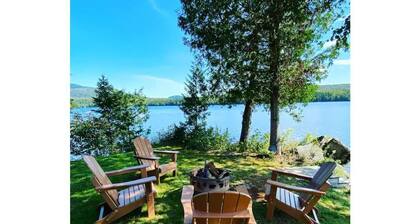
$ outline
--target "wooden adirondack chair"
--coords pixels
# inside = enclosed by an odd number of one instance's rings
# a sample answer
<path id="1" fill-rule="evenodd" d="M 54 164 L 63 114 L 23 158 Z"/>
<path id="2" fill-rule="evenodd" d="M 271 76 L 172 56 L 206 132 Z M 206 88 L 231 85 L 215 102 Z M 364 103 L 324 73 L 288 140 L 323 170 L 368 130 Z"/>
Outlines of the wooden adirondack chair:
<path id="1" fill-rule="evenodd" d="M 188 185 L 183 187 L 181 200 L 184 210 L 184 224 L 194 224 L 192 223 L 201 224 L 230 224 L 249 223 L 256 224 L 252 211 L 252 201 L 245 187 L 237 188 L 238 191 L 217 191 L 201 193 L 194 196 L 194 185 Z"/>
<path id="2" fill-rule="evenodd" d="M 157 180 L 156 179 L 156 184 L 160 184 L 160 177 L 172 171 L 174 177 L 176 176 L 177 168 L 177 161 L 176 163 L 178 151 L 163 151 L 153 150 L 152 146 L 148 140 L 142 137 L 136 137 L 133 142 L 135 146 L 135 157 L 139 164 L 145 164 L 150 166 L 146 170 L 152 174 L 150 175 L 156 176 Z M 171 156 L 172 162 L 165 164 L 159 164 L 160 157 L 156 157 L 153 153 L 167 154 Z"/>
<path id="3" fill-rule="evenodd" d="M 154 203 L 154 199 L 156 192 L 153 187 L 153 182 L 157 179 L 154 177 L 147 177 L 146 169 L 147 165 L 142 165 L 108 172 L 104 172 L 93 156 L 83 156 L 83 159 L 92 173 L 92 182 L 95 187 L 96 191 L 100 193 L 105 202 L 100 206 L 99 219 L 95 222 L 98 224 L 110 223 L 138 208 L 146 203 L 147 205 L 148 217 L 151 218 L 155 216 Z M 143 178 L 137 180 L 114 184 L 110 181 L 109 176 L 113 176 L 141 171 Z M 122 189 L 124 190 L 117 191 L 117 189 Z"/>
<path id="4" fill-rule="evenodd" d="M 319 224 L 316 207 L 314 207 L 322 196 L 326 193 L 330 186 L 328 180 L 331 176 L 337 164 L 333 162 L 329 162 L 321 165 L 319 169 L 313 177 L 281 170 L 271 169 L 272 173 L 271 180 L 267 180 L 266 199 L 268 200 L 266 217 L 268 220 L 272 220 L 274 212 L 274 208 L 276 207 L 298 220 L 304 223 L 311 224 Z M 277 178 L 279 174 L 307 180 L 310 183 L 305 187 L 297 187 L 278 182 Z M 309 216 L 312 212 L 313 217 Z"/>

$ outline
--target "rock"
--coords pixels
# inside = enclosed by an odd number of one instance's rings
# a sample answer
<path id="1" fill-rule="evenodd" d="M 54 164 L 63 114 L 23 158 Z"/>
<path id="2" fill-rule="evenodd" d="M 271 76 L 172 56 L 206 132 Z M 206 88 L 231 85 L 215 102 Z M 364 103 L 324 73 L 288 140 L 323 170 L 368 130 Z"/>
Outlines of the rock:
<path id="1" fill-rule="evenodd" d="M 341 162 L 341 164 L 347 164 L 350 160 L 350 152 L 349 148 L 336 139 L 334 138 L 323 136 L 321 136 L 317 138 L 319 145 L 322 149 L 326 157 L 330 157 L 335 160 L 337 160 Z"/>
<path id="2" fill-rule="evenodd" d="M 296 147 L 296 151 L 298 155 L 298 158 L 304 162 L 309 163 L 314 163 L 319 161 L 324 160 L 323 150 L 316 144 L 311 143 L 306 145 Z"/>

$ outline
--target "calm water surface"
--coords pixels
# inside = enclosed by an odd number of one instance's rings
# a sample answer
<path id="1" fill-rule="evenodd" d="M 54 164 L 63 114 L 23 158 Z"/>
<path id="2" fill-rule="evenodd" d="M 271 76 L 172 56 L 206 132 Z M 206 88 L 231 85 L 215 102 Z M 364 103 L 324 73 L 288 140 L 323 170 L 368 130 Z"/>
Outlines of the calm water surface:
<path id="1" fill-rule="evenodd" d="M 317 102 L 309 104 L 303 108 L 302 118 L 300 122 L 294 121 L 292 117 L 285 112 L 281 112 L 280 117 L 280 130 L 283 132 L 289 129 L 293 129 L 292 137 L 298 139 L 302 139 L 306 134 L 310 133 L 314 135 L 327 135 L 332 136 L 342 141 L 345 145 L 350 146 L 350 102 Z M 207 122 L 209 126 L 216 127 L 223 131 L 228 130 L 232 137 L 237 140 L 240 134 L 243 109 L 244 105 L 236 105 L 231 108 L 225 106 L 213 105 L 209 107 L 210 115 Z M 150 119 L 146 122 L 146 127 L 150 127 L 151 133 L 148 137 L 155 141 L 157 137 L 158 132 L 165 130 L 169 126 L 184 121 L 184 115 L 178 106 L 149 106 Z M 269 112 L 265 110 L 262 106 L 257 107 L 252 116 L 252 121 L 251 128 L 253 133 L 257 130 L 262 133 L 269 133 Z M 92 108 L 77 108 L 71 110 L 71 119 L 76 112 L 85 115 L 92 113 Z"/>

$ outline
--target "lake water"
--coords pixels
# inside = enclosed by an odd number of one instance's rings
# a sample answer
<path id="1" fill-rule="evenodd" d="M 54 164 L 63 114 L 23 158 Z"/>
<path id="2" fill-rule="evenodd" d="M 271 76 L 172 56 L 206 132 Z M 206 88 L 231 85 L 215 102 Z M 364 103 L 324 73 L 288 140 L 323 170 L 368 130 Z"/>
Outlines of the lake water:
<path id="1" fill-rule="evenodd" d="M 350 102 L 314 102 L 307 105 L 303 110 L 301 121 L 299 122 L 294 121 L 292 117 L 285 112 L 281 112 L 280 117 L 280 130 L 283 132 L 288 129 L 293 129 L 292 137 L 298 139 L 302 139 L 309 133 L 315 135 L 328 135 L 336 138 L 343 142 L 345 145 L 350 146 Z M 243 109 L 244 105 L 236 105 L 229 109 L 227 106 L 213 105 L 209 107 L 210 116 L 208 118 L 207 125 L 216 127 L 223 131 L 228 130 L 231 136 L 235 139 L 239 139 Z M 158 132 L 164 130 L 169 126 L 184 121 L 184 117 L 183 113 L 178 106 L 149 106 L 150 119 L 146 122 L 146 127 L 150 127 L 151 133 L 148 137 L 155 141 Z M 257 107 L 252 116 L 252 122 L 251 127 L 253 133 L 257 130 L 262 133 L 269 133 L 269 112 L 265 110 L 262 106 Z M 76 112 L 85 115 L 92 111 L 93 108 L 77 108 L 71 110 L 71 119 Z"/>

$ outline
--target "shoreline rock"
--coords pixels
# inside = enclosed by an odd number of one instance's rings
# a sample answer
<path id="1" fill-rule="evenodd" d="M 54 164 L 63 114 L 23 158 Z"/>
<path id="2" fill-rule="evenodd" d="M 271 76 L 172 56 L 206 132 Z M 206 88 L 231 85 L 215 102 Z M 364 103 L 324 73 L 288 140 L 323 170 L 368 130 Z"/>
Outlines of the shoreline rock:
<path id="1" fill-rule="evenodd" d="M 320 147 L 323 151 L 324 152 L 324 156 L 334 158 L 332 159 L 340 161 L 342 165 L 346 164 L 351 161 L 350 160 L 350 149 L 338 140 L 334 138 L 330 137 L 323 136 L 319 136 L 316 140 Z"/>

